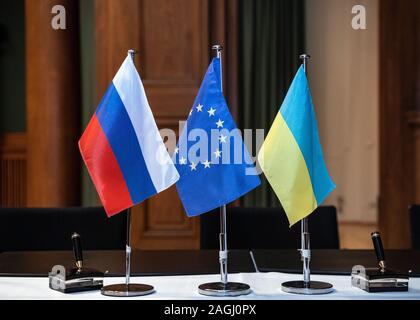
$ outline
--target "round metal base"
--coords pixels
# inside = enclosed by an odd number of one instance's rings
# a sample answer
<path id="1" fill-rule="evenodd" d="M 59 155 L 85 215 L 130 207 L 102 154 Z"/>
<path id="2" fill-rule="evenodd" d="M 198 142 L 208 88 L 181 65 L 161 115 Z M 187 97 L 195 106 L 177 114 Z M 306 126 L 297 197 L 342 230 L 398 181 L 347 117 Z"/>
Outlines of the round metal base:
<path id="1" fill-rule="evenodd" d="M 122 284 L 113 284 L 115 285 L 110 285 L 102 287 L 101 292 L 103 295 L 115 297 L 128 297 L 141 296 L 151 294 L 154 292 L 154 287 L 149 285 L 141 284 L 128 284 L 130 285 Z"/>
<path id="2" fill-rule="evenodd" d="M 247 295 L 251 293 L 251 290 L 249 285 L 243 283 L 229 282 L 225 284 L 221 282 L 215 282 L 213 283 L 206 283 L 199 286 L 199 293 L 203 295 L 209 296 L 224 297 L 230 297 L 243 295 Z"/>
<path id="3" fill-rule="evenodd" d="M 282 284 L 282 289 L 284 292 L 296 294 L 313 295 L 322 294 L 326 294 L 330 293 L 334 290 L 333 285 L 328 283 L 315 281 L 310 281 L 308 286 L 304 281 L 289 281 L 291 282 L 286 282 Z"/>

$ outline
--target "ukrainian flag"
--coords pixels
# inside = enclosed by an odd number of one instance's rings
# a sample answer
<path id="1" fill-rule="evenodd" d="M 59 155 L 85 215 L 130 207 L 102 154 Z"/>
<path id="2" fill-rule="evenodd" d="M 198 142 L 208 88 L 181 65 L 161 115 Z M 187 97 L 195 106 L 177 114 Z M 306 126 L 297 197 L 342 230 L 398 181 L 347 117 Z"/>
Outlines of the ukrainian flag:
<path id="1" fill-rule="evenodd" d="M 286 213 L 291 226 L 312 213 L 325 199 L 331 191 L 335 189 L 335 185 L 329 175 L 324 160 L 318 132 L 317 123 L 307 78 L 302 65 L 296 75 L 290 88 L 258 155 L 260 165 L 269 182 L 280 201 Z"/>

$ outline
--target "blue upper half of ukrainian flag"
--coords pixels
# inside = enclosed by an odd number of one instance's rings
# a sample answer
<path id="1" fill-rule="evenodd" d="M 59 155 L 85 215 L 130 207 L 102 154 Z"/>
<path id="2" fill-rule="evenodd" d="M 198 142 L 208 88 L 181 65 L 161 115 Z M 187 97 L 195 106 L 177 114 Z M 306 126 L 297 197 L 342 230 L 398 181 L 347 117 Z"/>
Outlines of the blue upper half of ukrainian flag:
<path id="1" fill-rule="evenodd" d="M 291 87 L 290 93 L 286 97 L 282 106 L 280 112 L 288 126 L 301 151 L 306 163 L 312 185 L 313 190 L 318 206 L 322 203 L 335 186 L 332 182 L 325 164 L 319 136 L 317 122 L 315 114 L 311 95 L 306 75 L 302 65 L 301 66 Z"/>
<path id="2" fill-rule="evenodd" d="M 269 132 L 259 154 L 259 162 L 263 171 L 285 210 L 291 225 L 304 218 L 314 211 L 325 199 L 331 191 L 335 189 L 335 185 L 332 181 L 328 173 L 324 159 L 319 136 L 317 123 L 307 78 L 302 65 L 297 73 Z"/>

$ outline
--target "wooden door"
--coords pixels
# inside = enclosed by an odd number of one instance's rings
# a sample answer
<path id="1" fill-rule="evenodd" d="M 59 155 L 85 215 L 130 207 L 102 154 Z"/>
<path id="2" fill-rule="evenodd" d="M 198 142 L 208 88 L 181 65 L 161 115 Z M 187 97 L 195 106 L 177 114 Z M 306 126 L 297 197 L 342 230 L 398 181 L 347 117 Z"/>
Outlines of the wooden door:
<path id="1" fill-rule="evenodd" d="M 381 0 L 380 5 L 380 148 L 380 189 L 379 226 L 383 235 L 384 245 L 388 248 L 410 248 L 410 228 L 408 212 L 408 205 L 415 203 L 420 203 L 420 92 L 420 66 L 418 59 L 420 52 L 420 2 L 416 0 L 399 1 L 395 0 Z"/>
<path id="2" fill-rule="evenodd" d="M 170 128 L 178 132 L 179 121 L 186 119 L 209 61 L 209 5 L 207 0 L 95 0 L 97 95 L 101 97 L 125 57 L 127 50 L 131 48 L 140 51 L 136 58 L 136 64 L 144 84 L 147 96 L 159 128 Z M 134 248 L 149 249 L 188 249 L 199 248 L 199 219 L 189 219 L 185 214 L 175 187 L 171 188 L 133 208 L 132 240 Z"/>

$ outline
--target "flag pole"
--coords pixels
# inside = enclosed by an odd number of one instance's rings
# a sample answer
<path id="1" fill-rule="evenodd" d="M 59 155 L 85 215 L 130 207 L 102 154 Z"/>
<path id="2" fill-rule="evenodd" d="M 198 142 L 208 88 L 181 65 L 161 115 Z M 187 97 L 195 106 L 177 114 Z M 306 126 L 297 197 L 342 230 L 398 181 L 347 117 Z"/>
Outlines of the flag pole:
<path id="1" fill-rule="evenodd" d="M 127 208 L 127 216 L 126 229 L 127 227 L 126 236 L 126 286 L 128 287 L 130 283 L 131 269 L 131 208 Z"/>
<path id="2" fill-rule="evenodd" d="M 250 286 L 244 283 L 228 282 L 228 270 L 227 266 L 228 260 L 227 237 L 226 208 L 226 204 L 220 207 L 220 224 L 219 247 L 220 245 L 219 254 L 220 272 L 221 282 L 206 283 L 199 286 L 199 293 L 203 295 L 220 297 L 227 296 L 235 296 L 246 295 L 251 292 Z M 217 44 L 211 48 L 216 51 L 216 56 L 220 62 L 220 82 L 221 90 L 223 93 L 223 79 L 222 56 L 223 47 Z"/>
<path id="3" fill-rule="evenodd" d="M 228 276 L 227 263 L 228 259 L 227 240 L 227 234 L 226 211 L 226 205 L 220 206 L 220 227 L 219 244 L 220 248 L 219 253 L 220 271 L 221 275 L 221 282 L 226 285 L 228 282 Z M 223 93 L 223 77 L 222 54 L 223 49 L 221 45 L 215 45 L 211 48 L 216 51 L 216 56 L 220 61 L 220 84 L 221 90 Z"/>
<path id="4" fill-rule="evenodd" d="M 319 294 L 325 294 L 333 292 L 333 286 L 328 283 L 315 281 L 311 281 L 310 274 L 310 261 L 311 257 L 310 242 L 310 236 L 308 222 L 308 218 L 301 219 L 301 247 L 300 251 L 301 255 L 301 259 L 303 264 L 303 281 L 294 281 L 286 282 L 282 284 L 282 290 L 289 293 L 312 295 Z M 300 58 L 303 62 L 303 67 L 306 74 L 307 74 L 307 65 L 311 55 L 305 54 L 301 54 Z"/>
<path id="5" fill-rule="evenodd" d="M 125 284 L 117 284 L 105 286 L 100 290 L 103 295 L 117 297 L 126 297 L 141 296 L 150 294 L 154 292 L 154 287 L 149 285 L 143 284 L 134 284 L 130 283 L 131 269 L 131 208 L 128 208 L 126 213 L 127 217 L 126 229 L 126 265 Z M 134 50 L 130 49 L 128 53 L 135 64 L 135 56 L 138 52 Z"/>

